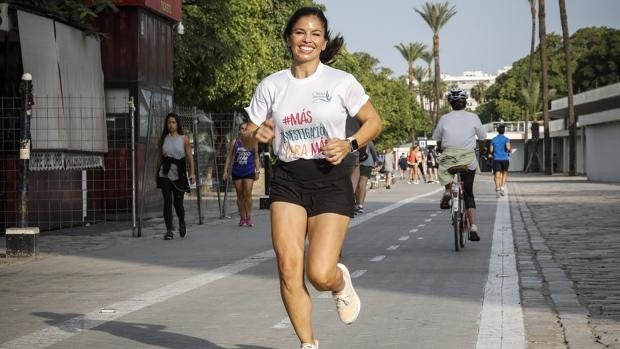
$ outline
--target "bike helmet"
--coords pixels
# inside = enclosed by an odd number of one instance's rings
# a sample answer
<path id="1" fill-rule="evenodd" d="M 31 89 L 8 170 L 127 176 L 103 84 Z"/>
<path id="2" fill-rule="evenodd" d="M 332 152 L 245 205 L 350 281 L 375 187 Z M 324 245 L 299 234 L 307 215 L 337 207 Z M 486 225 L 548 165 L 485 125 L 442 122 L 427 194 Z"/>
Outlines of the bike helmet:
<path id="1" fill-rule="evenodd" d="M 463 89 L 459 88 L 452 88 L 447 94 L 447 98 L 449 102 L 463 101 L 467 101 L 468 95 Z"/>

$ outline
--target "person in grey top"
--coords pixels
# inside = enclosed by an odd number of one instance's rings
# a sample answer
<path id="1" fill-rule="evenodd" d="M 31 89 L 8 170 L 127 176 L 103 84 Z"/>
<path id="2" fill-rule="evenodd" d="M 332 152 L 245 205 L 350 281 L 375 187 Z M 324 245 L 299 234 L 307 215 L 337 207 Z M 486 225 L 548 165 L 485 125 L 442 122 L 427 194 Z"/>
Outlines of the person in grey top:
<path id="1" fill-rule="evenodd" d="M 438 148 L 442 148 L 443 152 L 438 158 L 438 173 L 440 184 L 446 187 L 440 202 L 440 209 L 447 209 L 451 207 L 449 203 L 451 198 L 450 185 L 452 177 L 447 170 L 451 167 L 462 165 L 467 166 L 469 171 L 463 174 L 465 205 L 470 224 L 470 234 L 469 239 L 473 241 L 479 241 L 478 230 L 476 223 L 476 208 L 473 191 L 473 185 L 478 164 L 475 151 L 477 143 L 486 139 L 486 131 L 477 115 L 465 110 L 468 94 L 460 88 L 449 90 L 447 97 L 453 111 L 441 117 L 431 137 L 438 142 Z"/>
<path id="2" fill-rule="evenodd" d="M 396 154 L 393 150 L 389 149 L 385 150 L 383 168 L 385 172 L 386 189 L 391 189 L 391 185 L 393 181 L 393 173 L 396 168 Z"/>
<path id="3" fill-rule="evenodd" d="M 180 118 L 176 113 L 167 113 L 166 120 L 159 142 L 159 147 L 157 187 L 161 189 L 164 202 L 164 207 L 163 212 L 166 229 L 165 240 L 170 240 L 174 238 L 172 219 L 172 206 L 173 204 L 179 221 L 179 233 L 182 238 L 186 236 L 186 228 L 183 201 L 184 193 L 189 191 L 189 181 L 195 182 L 194 162 L 191 147 L 188 136 L 184 135 Z M 190 167 L 188 176 L 186 166 L 186 158 L 189 162 Z"/>

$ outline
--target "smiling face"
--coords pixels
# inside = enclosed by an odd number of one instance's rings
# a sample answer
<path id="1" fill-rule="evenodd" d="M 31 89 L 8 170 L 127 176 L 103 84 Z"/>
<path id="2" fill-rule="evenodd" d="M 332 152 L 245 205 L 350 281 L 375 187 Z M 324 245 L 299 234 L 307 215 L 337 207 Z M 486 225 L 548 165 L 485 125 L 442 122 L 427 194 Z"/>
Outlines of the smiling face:
<path id="1" fill-rule="evenodd" d="M 325 30 L 323 22 L 316 16 L 312 15 L 308 15 L 299 18 L 295 23 L 290 34 L 287 39 L 287 44 L 291 51 L 294 60 L 296 64 L 302 64 L 310 62 L 319 61 L 321 52 L 326 48 L 327 42 Z"/>

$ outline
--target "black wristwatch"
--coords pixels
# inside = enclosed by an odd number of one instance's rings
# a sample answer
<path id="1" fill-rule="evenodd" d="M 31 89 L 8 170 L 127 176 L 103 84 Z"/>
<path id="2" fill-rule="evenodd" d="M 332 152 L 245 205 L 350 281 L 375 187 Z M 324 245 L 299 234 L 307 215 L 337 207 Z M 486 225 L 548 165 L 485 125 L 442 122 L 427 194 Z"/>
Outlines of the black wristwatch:
<path id="1" fill-rule="evenodd" d="M 350 147 L 349 151 L 352 153 L 358 150 L 359 148 L 357 140 L 353 137 L 349 137 L 345 139 L 347 140 L 345 141 L 349 142 Z"/>

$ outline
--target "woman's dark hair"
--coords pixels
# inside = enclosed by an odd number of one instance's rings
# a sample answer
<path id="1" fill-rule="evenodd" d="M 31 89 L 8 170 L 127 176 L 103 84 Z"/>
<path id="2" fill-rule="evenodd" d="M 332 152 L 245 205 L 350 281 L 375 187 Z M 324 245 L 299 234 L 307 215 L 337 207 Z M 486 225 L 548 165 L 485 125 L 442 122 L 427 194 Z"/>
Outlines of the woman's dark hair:
<path id="1" fill-rule="evenodd" d="M 170 117 L 174 118 L 177 124 L 177 134 L 184 135 L 182 124 L 181 120 L 179 115 L 173 112 L 169 112 L 166 116 L 164 121 L 163 130 L 158 143 L 160 152 L 162 151 L 163 142 L 164 142 L 166 136 L 169 134 L 167 126 L 167 122 Z"/>
<path id="2" fill-rule="evenodd" d="M 283 33 L 284 40 L 287 41 L 289 36 L 292 34 L 293 27 L 300 18 L 308 16 L 316 16 L 322 23 L 324 27 L 324 37 L 327 42 L 326 49 L 320 53 L 320 61 L 325 64 L 332 64 L 336 56 L 344 43 L 343 37 L 339 34 L 332 38 L 331 37 L 331 33 L 328 27 L 328 22 L 322 10 L 317 7 L 302 7 L 297 10 L 289 19 Z"/>

